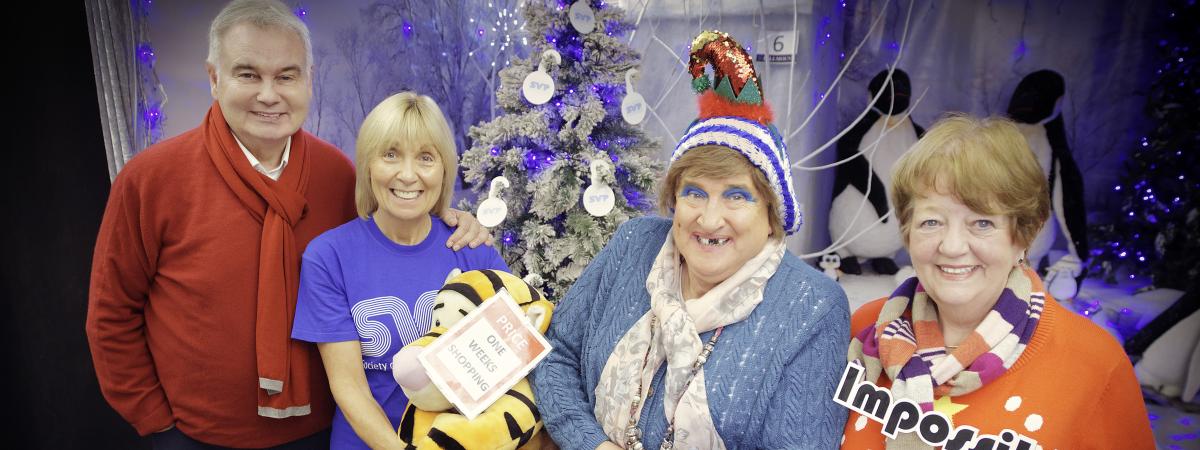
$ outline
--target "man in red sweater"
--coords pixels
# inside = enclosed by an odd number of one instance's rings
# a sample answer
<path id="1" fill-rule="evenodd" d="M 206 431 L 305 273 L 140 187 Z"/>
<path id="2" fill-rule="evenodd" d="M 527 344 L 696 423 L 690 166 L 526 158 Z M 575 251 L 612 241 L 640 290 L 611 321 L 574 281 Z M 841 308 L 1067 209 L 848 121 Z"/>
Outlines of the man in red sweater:
<path id="1" fill-rule="evenodd" d="M 311 45 L 307 27 L 277 0 L 236 0 L 225 7 L 211 24 L 207 68 L 214 101 L 201 126 L 151 147 L 132 160 L 114 181 L 95 248 L 86 329 L 100 386 L 108 402 L 142 435 L 151 435 L 155 448 L 208 448 L 204 444 L 228 447 L 327 448 L 333 405 L 318 354 L 311 344 L 290 340 L 301 256 L 310 239 L 355 217 L 353 165 L 336 147 L 300 129 L 311 99 Z M 480 244 L 489 236 L 469 214 L 451 210 L 442 217 L 449 223 L 464 223 L 446 245 Z"/>

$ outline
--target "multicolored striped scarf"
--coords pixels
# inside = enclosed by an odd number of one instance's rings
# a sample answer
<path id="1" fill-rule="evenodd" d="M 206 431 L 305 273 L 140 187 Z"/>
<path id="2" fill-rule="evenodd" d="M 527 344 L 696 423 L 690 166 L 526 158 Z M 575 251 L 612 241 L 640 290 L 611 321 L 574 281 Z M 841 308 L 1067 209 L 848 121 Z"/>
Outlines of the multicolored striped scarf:
<path id="1" fill-rule="evenodd" d="M 972 392 L 1001 376 L 1015 363 L 1025 349 L 1039 322 L 1045 303 L 1044 287 L 1037 274 L 1025 266 L 1017 266 L 1010 272 L 1006 285 L 995 304 L 975 330 L 962 341 L 957 348 L 947 353 L 938 317 L 937 306 L 916 278 L 911 278 L 902 283 L 886 301 L 875 324 L 865 329 L 852 339 L 848 354 L 849 361 L 858 360 L 865 369 L 865 380 L 875 382 L 883 372 L 892 381 L 891 392 L 894 399 L 904 398 L 915 402 L 925 411 L 932 411 L 934 399 L 947 395 L 959 396 Z M 893 440 L 889 440 L 888 448 L 893 448 Z"/>

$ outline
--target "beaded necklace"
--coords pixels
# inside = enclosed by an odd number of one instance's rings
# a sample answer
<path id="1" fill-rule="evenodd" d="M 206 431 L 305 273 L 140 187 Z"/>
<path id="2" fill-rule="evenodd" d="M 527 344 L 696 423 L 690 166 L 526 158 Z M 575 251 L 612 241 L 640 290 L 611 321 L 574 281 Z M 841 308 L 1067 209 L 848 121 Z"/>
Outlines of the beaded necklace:
<path id="1" fill-rule="evenodd" d="M 636 393 L 633 398 L 630 410 L 630 421 L 625 434 L 625 448 L 631 450 L 645 450 L 641 441 L 642 431 L 639 425 L 640 416 L 637 412 L 642 400 L 641 395 L 643 385 L 641 373 L 644 373 L 648 365 L 650 350 L 649 348 L 644 356 L 642 369 L 639 373 Z M 718 327 L 700 352 L 696 360 L 692 365 L 692 369 L 685 387 L 692 381 L 711 353 L 724 327 Z M 674 411 L 668 418 L 668 427 L 663 441 L 659 447 L 663 450 L 672 449 L 674 436 Z M 650 336 L 650 341 L 653 346 L 656 325 L 656 317 L 651 313 Z M 676 399 L 677 406 L 685 390 L 681 390 Z M 647 397 L 651 396 L 653 392 L 648 392 Z"/>

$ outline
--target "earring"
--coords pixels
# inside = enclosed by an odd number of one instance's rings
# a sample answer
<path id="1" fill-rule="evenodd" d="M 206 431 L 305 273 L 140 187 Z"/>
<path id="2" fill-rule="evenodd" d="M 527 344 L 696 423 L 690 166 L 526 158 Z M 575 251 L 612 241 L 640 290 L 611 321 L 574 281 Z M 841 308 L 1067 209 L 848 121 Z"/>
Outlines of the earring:
<path id="1" fill-rule="evenodd" d="M 1022 251 L 1017 261 L 1017 265 L 1025 265 L 1026 261 L 1025 255 L 1026 251 Z"/>

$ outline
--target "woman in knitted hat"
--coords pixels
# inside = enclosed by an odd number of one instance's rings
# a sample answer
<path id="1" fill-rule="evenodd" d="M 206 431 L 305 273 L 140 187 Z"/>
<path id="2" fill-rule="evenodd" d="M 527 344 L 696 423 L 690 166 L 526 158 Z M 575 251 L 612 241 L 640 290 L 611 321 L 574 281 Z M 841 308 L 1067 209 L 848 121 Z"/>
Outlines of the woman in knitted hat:
<path id="1" fill-rule="evenodd" d="M 563 449 L 628 448 L 833 448 L 838 444 L 846 411 L 832 401 L 833 391 L 845 365 L 844 350 L 848 334 L 848 309 L 845 295 L 835 283 L 786 251 L 783 237 L 798 230 L 801 220 L 794 194 L 787 155 L 762 97 L 761 85 L 745 50 L 722 32 L 704 32 L 693 42 L 691 60 L 694 87 L 701 93 L 701 113 L 676 148 L 659 199 L 666 218 L 639 218 L 625 223 L 560 302 L 547 336 L 555 349 L 533 372 L 534 389 L 547 430 Z M 707 64 L 713 64 L 716 88 L 704 73 Z"/>
<path id="2" fill-rule="evenodd" d="M 1009 448 L 1014 449 L 1153 449 L 1153 436 L 1137 380 L 1121 345 L 1102 329 L 1057 303 L 1025 260 L 1025 252 L 1050 214 L 1047 180 L 1017 127 L 1007 119 L 951 116 L 936 123 L 894 166 L 890 195 L 917 275 L 902 283 L 891 296 L 860 307 L 852 319 L 855 335 L 847 355 L 867 381 L 839 389 L 839 398 L 857 408 L 846 424 L 845 449 Z"/>

